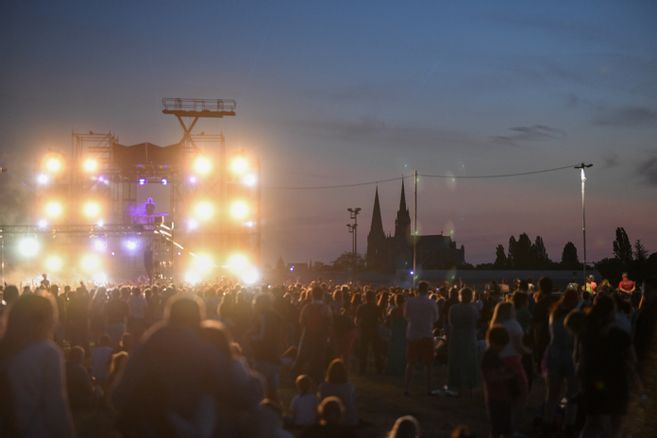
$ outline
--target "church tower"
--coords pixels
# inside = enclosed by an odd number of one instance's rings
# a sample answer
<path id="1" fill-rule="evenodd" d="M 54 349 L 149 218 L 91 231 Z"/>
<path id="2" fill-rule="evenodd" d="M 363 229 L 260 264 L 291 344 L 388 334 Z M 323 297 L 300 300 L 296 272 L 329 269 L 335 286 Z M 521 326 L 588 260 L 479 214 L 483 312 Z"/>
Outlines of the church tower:
<path id="1" fill-rule="evenodd" d="M 410 216 L 409 211 L 406 204 L 404 182 L 402 178 L 401 196 L 400 201 L 399 208 L 395 222 L 395 235 L 394 233 L 395 240 L 406 242 L 411 242 L 411 220 Z"/>
<path id="2" fill-rule="evenodd" d="M 386 246 L 386 237 L 383 229 L 381 212 L 377 186 L 375 193 L 374 205 L 373 210 L 371 224 L 367 239 L 368 244 L 367 249 L 366 260 L 368 269 L 374 270 L 378 270 L 383 268 L 385 264 L 385 259 L 387 255 Z"/>

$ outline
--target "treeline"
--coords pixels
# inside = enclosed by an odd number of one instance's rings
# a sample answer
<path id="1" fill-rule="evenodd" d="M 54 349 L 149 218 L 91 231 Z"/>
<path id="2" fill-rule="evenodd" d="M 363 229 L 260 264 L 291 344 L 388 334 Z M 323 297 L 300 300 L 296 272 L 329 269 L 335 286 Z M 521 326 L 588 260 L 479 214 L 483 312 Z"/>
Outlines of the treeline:
<path id="1" fill-rule="evenodd" d="M 657 252 L 649 255 L 647 248 L 643 245 L 641 241 L 637 240 L 632 244 L 624 228 L 620 227 L 616 229 L 616 236 L 613 245 L 613 257 L 605 258 L 595 263 L 595 269 L 604 277 L 615 283 L 619 281 L 623 272 L 627 272 L 632 279 L 641 282 L 649 275 L 657 273 Z"/>
<path id="2" fill-rule="evenodd" d="M 576 246 L 571 242 L 567 242 L 563 248 L 560 261 L 556 262 L 550 259 L 541 236 L 536 236 L 533 242 L 526 233 L 522 233 L 518 237 L 510 236 L 508 244 L 508 250 L 501 244 L 497 245 L 495 259 L 493 263 L 482 264 L 477 266 L 478 269 L 490 269 L 533 270 L 556 269 L 569 269 L 576 270 L 582 268 L 582 264 L 579 260 Z"/>

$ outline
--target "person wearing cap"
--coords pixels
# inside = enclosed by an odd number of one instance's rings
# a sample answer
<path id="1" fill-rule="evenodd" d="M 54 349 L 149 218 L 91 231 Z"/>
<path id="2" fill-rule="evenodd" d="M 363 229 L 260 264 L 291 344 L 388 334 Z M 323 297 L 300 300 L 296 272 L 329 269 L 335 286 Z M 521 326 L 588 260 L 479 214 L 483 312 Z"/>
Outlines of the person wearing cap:
<path id="1" fill-rule="evenodd" d="M 546 428 L 554 428 L 557 408 L 563 389 L 564 382 L 566 385 L 565 395 L 569 401 L 577 394 L 577 382 L 573 357 L 574 343 L 574 337 L 566 328 L 564 322 L 569 313 L 578 307 L 579 299 L 576 287 L 569 285 L 563 295 L 553 306 L 550 312 L 549 323 L 550 342 L 546 350 L 544 366 L 545 370 L 547 390 L 544 417 Z M 566 429 L 573 428 L 576 417 L 576 405 L 569 402 L 566 409 L 563 425 Z"/>

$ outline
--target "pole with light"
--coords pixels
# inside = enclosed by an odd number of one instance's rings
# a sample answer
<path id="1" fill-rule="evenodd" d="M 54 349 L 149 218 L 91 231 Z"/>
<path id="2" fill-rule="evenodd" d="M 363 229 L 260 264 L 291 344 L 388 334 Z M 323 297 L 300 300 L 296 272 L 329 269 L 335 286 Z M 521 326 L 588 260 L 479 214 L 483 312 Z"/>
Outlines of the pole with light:
<path id="1" fill-rule="evenodd" d="M 352 250 L 354 257 L 354 264 L 356 264 L 356 258 L 358 253 L 357 248 L 357 226 L 358 228 L 357 217 L 362 209 L 358 207 L 353 208 L 349 208 L 346 210 L 350 213 L 350 217 L 353 221 L 353 224 L 348 224 L 349 232 L 353 234 L 352 239 L 353 237 L 352 246 Z"/>
<path id="2" fill-rule="evenodd" d="M 585 197 L 585 188 L 586 180 L 585 169 L 594 166 L 591 163 L 587 164 L 583 162 L 580 165 L 573 167 L 580 170 L 581 190 L 582 216 L 582 226 L 583 248 L 583 281 L 586 286 L 587 256 L 586 231 Z"/>

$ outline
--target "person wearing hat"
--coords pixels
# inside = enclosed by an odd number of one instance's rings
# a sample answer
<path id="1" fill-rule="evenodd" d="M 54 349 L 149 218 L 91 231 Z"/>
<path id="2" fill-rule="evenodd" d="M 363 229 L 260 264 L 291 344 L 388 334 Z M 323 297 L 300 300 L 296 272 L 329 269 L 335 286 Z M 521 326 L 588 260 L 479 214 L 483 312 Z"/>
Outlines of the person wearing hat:
<path id="1" fill-rule="evenodd" d="M 579 301 L 577 289 L 569 285 L 559 300 L 555 303 L 550 312 L 549 323 L 550 341 L 545 354 L 544 368 L 547 388 L 544 417 L 546 428 L 555 429 L 555 417 L 565 382 L 566 388 L 565 394 L 568 400 L 572 400 L 577 392 L 577 382 L 573 358 L 574 342 L 574 337 L 566 328 L 564 322 L 569 313 L 578 307 Z M 563 425 L 565 429 L 573 429 L 576 417 L 576 405 L 569 402 L 567 406 Z"/>

